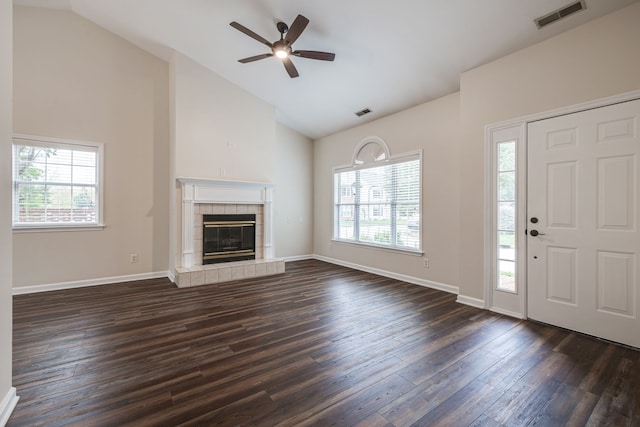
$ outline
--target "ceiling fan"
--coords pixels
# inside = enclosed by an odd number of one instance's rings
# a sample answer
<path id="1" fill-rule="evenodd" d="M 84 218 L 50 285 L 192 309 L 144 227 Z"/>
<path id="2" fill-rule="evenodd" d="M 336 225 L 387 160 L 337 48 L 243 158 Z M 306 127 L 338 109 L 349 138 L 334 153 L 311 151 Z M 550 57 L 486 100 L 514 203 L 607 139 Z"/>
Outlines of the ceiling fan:
<path id="1" fill-rule="evenodd" d="M 335 57 L 335 53 L 305 50 L 293 50 L 292 45 L 299 37 L 309 23 L 308 19 L 302 15 L 298 15 L 289 28 L 284 22 L 277 22 L 277 28 L 280 33 L 280 39 L 272 43 L 251 30 L 236 22 L 231 22 L 230 25 L 245 34 L 271 48 L 271 53 L 267 53 L 245 58 L 239 60 L 240 63 L 247 63 L 275 56 L 281 59 L 287 72 L 292 79 L 299 76 L 298 72 L 291 60 L 291 56 L 328 61 L 333 61 Z"/>

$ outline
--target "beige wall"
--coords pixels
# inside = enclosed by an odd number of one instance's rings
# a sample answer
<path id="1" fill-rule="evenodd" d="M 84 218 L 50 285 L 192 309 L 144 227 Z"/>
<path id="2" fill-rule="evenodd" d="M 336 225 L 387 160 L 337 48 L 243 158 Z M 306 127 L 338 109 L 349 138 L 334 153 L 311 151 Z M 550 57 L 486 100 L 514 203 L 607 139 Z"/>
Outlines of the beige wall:
<path id="1" fill-rule="evenodd" d="M 461 77 L 461 117 L 462 129 L 460 167 L 461 177 L 460 265 L 464 265 L 460 278 L 460 294 L 481 299 L 483 294 L 483 161 L 484 131 L 485 125 L 634 90 L 640 89 L 640 2 L 628 7 L 553 38 L 465 73 Z"/>
<path id="2" fill-rule="evenodd" d="M 11 171 L 11 129 L 12 59 L 12 0 L 0 0 L 0 147 L 0 403 L 9 394 L 12 384 L 12 266 L 11 195 L 12 184 Z M 0 407 L 0 416 L 5 408 Z"/>
<path id="3" fill-rule="evenodd" d="M 454 94 L 319 140 L 314 142 L 314 209 L 315 215 L 314 250 L 315 254 L 372 268 L 454 286 L 458 284 L 459 264 L 459 140 L 459 94 Z M 422 246 L 431 266 L 425 270 L 422 258 L 411 255 L 332 242 L 333 190 L 332 167 L 351 164 L 354 148 L 365 138 L 376 135 L 385 141 L 393 155 L 421 149 L 423 153 L 423 235 Z"/>
<path id="4" fill-rule="evenodd" d="M 107 228 L 97 231 L 14 233 L 13 263 L 15 287 L 114 277 L 168 271 L 169 103 L 168 64 L 148 54 L 117 36 L 70 12 L 37 8 L 16 7 L 14 11 L 14 80 L 13 129 L 15 133 L 91 141 L 104 144 L 104 220 Z M 138 264 L 129 263 L 129 256 L 132 252 L 138 254 Z"/>
<path id="5" fill-rule="evenodd" d="M 185 177 L 270 182 L 275 180 L 275 108 L 253 96 L 201 65 L 183 55 L 176 53 L 172 60 L 172 69 L 173 99 L 175 111 L 175 125 L 174 157 L 176 177 Z"/>
<path id="6" fill-rule="evenodd" d="M 276 123 L 276 173 L 274 203 L 275 252 L 276 257 L 291 257 L 309 255 L 313 253 L 313 160 L 313 141 L 281 124 Z"/>

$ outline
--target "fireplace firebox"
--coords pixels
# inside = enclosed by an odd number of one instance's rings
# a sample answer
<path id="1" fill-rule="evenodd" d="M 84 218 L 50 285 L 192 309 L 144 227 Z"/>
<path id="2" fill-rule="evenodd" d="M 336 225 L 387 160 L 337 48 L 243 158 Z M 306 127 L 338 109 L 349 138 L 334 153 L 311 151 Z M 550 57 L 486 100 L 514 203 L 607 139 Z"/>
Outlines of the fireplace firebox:
<path id="1" fill-rule="evenodd" d="M 203 215 L 203 264 L 208 264 L 255 259 L 256 223 L 256 214 L 234 214 L 232 215 Z"/>

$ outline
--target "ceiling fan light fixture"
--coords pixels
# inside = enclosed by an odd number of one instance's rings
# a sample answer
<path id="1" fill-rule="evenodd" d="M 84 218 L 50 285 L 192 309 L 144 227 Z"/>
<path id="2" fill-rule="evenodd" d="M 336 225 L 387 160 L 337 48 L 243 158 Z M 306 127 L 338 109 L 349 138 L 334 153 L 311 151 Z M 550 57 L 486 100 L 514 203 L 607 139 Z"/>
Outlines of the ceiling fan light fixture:
<path id="1" fill-rule="evenodd" d="M 288 57 L 289 55 L 287 51 L 288 50 L 282 49 L 277 49 L 279 50 L 275 50 L 275 55 L 279 58 L 283 59 Z"/>

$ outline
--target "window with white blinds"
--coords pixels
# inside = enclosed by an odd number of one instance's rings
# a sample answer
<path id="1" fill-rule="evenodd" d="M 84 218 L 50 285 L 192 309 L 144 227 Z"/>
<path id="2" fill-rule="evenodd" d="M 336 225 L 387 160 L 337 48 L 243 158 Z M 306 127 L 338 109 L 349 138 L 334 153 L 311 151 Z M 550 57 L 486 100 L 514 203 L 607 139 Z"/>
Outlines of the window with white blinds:
<path id="1" fill-rule="evenodd" d="M 13 137 L 13 228 L 96 226 L 101 224 L 101 187 L 100 170 L 102 146 L 98 144 L 61 140 Z"/>
<path id="2" fill-rule="evenodd" d="M 335 201 L 334 218 L 334 239 L 344 241 L 419 251 L 421 246 L 420 232 L 421 220 L 421 157 L 417 154 L 394 159 L 381 166 L 375 164 L 367 166 L 343 168 L 334 170 L 334 197 Z"/>

